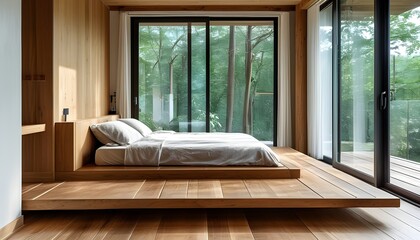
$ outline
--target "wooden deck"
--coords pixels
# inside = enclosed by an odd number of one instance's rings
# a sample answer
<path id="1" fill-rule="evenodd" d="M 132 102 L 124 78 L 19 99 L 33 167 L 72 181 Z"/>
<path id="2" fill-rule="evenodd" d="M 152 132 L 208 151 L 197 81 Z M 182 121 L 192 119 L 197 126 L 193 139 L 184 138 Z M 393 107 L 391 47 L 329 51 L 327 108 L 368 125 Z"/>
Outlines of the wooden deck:
<path id="1" fill-rule="evenodd" d="M 359 207 L 399 207 L 399 199 L 366 183 L 294 150 L 286 148 L 277 148 L 276 151 L 285 165 L 292 165 L 301 168 L 301 177 L 297 179 L 157 179 L 81 181 L 29 184 L 23 185 L 23 210 L 108 209 L 175 208 L 336 208 Z"/>
<path id="2" fill-rule="evenodd" d="M 390 161 L 391 179 L 390 178 L 391 183 L 406 189 L 416 194 L 420 195 L 420 163 L 396 157 L 391 157 Z M 342 158 L 341 162 L 356 169 L 370 175 L 374 174 L 373 173 L 373 152 L 345 152 L 341 154 Z"/>

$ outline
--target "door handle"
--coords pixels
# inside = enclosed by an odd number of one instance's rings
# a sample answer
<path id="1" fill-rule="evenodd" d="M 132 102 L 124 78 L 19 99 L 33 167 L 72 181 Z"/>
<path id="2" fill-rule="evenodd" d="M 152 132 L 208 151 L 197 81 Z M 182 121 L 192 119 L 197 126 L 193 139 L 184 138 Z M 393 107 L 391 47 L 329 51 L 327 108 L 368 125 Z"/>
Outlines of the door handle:
<path id="1" fill-rule="evenodd" d="M 387 95 L 387 91 L 383 91 L 380 96 L 380 110 L 385 110 L 387 107 L 387 101 L 388 99 Z"/>

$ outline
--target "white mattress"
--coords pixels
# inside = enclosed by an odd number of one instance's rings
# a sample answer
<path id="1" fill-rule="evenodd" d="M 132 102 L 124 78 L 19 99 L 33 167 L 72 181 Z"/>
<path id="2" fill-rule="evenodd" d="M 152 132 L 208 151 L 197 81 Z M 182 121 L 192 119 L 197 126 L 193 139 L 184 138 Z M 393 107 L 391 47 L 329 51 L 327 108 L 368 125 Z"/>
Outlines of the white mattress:
<path id="1" fill-rule="evenodd" d="M 95 159 L 95 164 L 98 165 L 124 165 L 125 153 L 128 146 L 102 146 L 96 150 Z"/>
<path id="2" fill-rule="evenodd" d="M 236 133 L 184 133 L 162 132 L 155 132 L 129 145 L 125 153 L 125 158 L 124 165 L 161 166 L 239 166 L 282 166 L 276 154 L 267 146 L 248 134 Z"/>
<path id="3" fill-rule="evenodd" d="M 149 166 L 228 166 L 282 166 L 277 156 L 269 147 L 247 134 L 233 133 L 185 133 L 163 132 L 155 132 L 129 145 L 123 146 L 102 146 L 96 150 L 95 161 L 96 165 L 126 165 Z"/>

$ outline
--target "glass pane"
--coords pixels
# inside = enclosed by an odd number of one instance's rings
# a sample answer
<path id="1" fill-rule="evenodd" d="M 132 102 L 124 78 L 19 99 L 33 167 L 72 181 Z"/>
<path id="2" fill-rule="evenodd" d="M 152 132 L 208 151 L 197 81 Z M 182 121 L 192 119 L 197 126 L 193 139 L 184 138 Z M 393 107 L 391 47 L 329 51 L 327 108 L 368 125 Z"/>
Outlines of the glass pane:
<path id="1" fill-rule="evenodd" d="M 210 130 L 220 132 L 241 132 L 248 133 L 262 141 L 273 142 L 274 80 L 274 32 L 273 23 L 269 21 L 260 22 L 256 21 L 242 22 L 220 22 L 212 21 L 210 29 L 210 88 L 211 94 L 210 109 Z"/>
<path id="2" fill-rule="evenodd" d="M 188 79 L 188 23 L 139 23 L 139 30 L 139 119 L 149 126 L 152 130 L 164 129 L 168 129 L 181 132 L 189 131 L 189 108 L 195 115 L 191 118 L 195 121 L 192 125 L 193 130 L 205 131 L 205 117 L 203 122 L 194 123 L 197 120 L 201 120 L 196 111 L 205 109 L 205 97 L 201 98 L 193 104 L 189 104 Z M 192 100 L 199 99 L 198 95 L 205 95 L 205 68 L 200 67 L 205 64 L 205 53 L 198 49 L 197 45 L 205 38 L 204 24 L 191 26 L 192 38 L 192 49 L 193 69 L 201 69 L 192 71 Z"/>
<path id="3" fill-rule="evenodd" d="M 333 74 L 332 65 L 332 11 L 333 7 L 331 3 L 329 6 L 320 11 L 319 20 L 320 27 L 319 31 L 320 47 L 320 57 L 322 64 L 320 64 L 320 73 L 322 97 L 322 135 L 323 141 L 322 152 L 324 156 L 332 159 L 332 90 L 332 72 Z"/>
<path id="4" fill-rule="evenodd" d="M 193 23 L 191 27 L 191 49 L 192 67 L 191 72 L 192 76 L 191 81 L 192 100 L 191 107 L 192 120 L 191 129 L 192 132 L 206 132 L 206 46 L 206 25 L 204 24 Z"/>
<path id="5" fill-rule="evenodd" d="M 349 0 L 340 0 L 340 7 L 340 72 L 340 132 L 341 142 L 340 162 L 346 165 L 369 175 L 373 175 L 374 125 L 374 33 L 374 0 L 364 1 L 362 6 Z"/>
<path id="6" fill-rule="evenodd" d="M 251 134 L 260 140 L 272 143 L 274 134 L 273 130 L 274 104 L 274 25 L 272 21 L 211 21 L 211 42 L 207 43 L 207 31 L 205 23 L 144 22 L 139 22 L 139 119 L 146 123 L 152 130 L 168 129 L 180 132 L 206 132 L 206 120 L 209 120 L 209 131 L 232 132 L 243 132 Z M 211 65 L 210 86 L 206 85 L 207 72 L 207 64 Z M 207 101 L 207 88 L 210 87 L 210 101 Z M 207 57 L 207 49 L 212 53 Z M 206 112 L 210 106 L 210 113 Z M 206 61 L 210 57 L 210 63 Z"/>
<path id="7" fill-rule="evenodd" d="M 413 4 L 409 6 L 399 6 L 395 0 L 391 0 L 390 35 L 390 91 L 391 95 L 390 100 L 390 157 L 391 183 L 406 189 L 420 195 L 420 9 Z"/>

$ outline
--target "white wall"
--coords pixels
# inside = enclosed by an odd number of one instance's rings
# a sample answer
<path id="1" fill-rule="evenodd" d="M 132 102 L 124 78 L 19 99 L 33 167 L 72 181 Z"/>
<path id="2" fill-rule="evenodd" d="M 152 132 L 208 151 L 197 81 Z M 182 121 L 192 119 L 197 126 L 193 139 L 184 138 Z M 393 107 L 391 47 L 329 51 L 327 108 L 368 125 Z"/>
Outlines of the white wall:
<path id="1" fill-rule="evenodd" d="M 0 229 L 21 216 L 21 185 L 22 181 L 21 170 L 21 75 L 21 0 L 0 0 L 0 101 L 0 109 L 1 113 L 0 122 L 0 219 Z"/>

